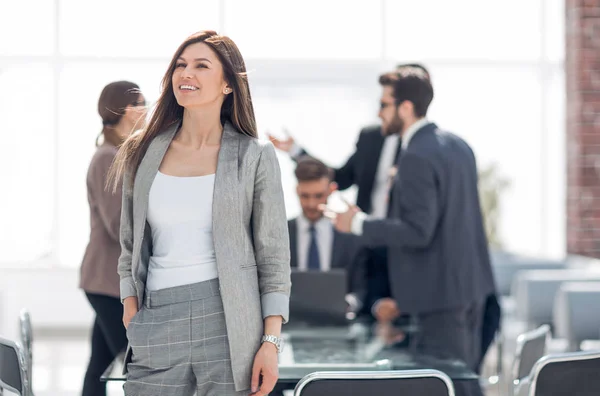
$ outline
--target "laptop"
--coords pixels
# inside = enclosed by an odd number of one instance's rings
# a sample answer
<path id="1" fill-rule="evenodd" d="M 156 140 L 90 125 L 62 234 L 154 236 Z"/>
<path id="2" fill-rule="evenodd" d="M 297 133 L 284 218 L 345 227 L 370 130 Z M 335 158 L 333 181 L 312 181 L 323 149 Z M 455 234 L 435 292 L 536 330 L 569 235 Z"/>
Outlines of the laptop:
<path id="1" fill-rule="evenodd" d="M 316 271 L 300 271 L 292 269 L 291 277 L 292 285 L 290 299 L 290 324 L 299 323 L 326 325 L 342 325 L 347 324 L 346 314 L 347 306 L 345 299 L 347 292 L 347 272 L 342 269 L 334 269 L 326 272 Z"/>

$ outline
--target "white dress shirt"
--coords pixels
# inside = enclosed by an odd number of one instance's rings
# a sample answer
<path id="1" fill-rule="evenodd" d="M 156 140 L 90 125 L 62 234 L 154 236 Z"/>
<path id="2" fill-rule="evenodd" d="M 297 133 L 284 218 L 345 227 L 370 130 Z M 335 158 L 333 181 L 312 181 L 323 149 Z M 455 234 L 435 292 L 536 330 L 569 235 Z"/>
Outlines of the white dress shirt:
<path id="1" fill-rule="evenodd" d="M 371 197 L 371 204 L 372 208 L 370 217 L 376 219 L 381 219 L 386 217 L 387 213 L 390 170 L 395 164 L 396 154 L 399 142 L 399 136 L 395 134 L 385 138 L 379 159 Z"/>
<path id="2" fill-rule="evenodd" d="M 416 132 L 428 124 L 430 123 L 425 116 L 417 121 L 409 127 L 407 129 L 402 136 L 402 148 L 406 149 Z M 363 231 L 363 225 L 364 221 L 368 218 L 375 218 L 364 213 L 360 212 L 354 216 L 351 227 L 351 232 L 356 235 L 362 235 Z M 388 192 L 386 183 L 386 185 L 386 199 Z M 387 209 L 387 201 L 386 203 L 386 211 Z"/>
<path id="3" fill-rule="evenodd" d="M 328 271 L 331 267 L 331 263 L 333 247 L 334 230 L 330 220 L 323 217 L 315 223 L 316 235 L 316 239 L 319 255 L 321 271 Z M 311 223 L 304 215 L 300 215 L 297 219 L 296 223 L 297 227 L 297 249 L 298 269 L 305 272 L 308 268 L 308 253 L 310 245 L 311 237 L 310 229 Z"/>

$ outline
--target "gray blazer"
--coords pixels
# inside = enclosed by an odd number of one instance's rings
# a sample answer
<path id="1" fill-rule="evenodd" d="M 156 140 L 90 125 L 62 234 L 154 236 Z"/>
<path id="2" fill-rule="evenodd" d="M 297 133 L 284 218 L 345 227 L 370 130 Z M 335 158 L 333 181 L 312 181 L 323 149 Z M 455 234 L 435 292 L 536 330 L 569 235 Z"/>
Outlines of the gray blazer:
<path id="1" fill-rule="evenodd" d="M 250 388 L 251 372 L 254 356 L 260 346 L 265 316 L 282 315 L 285 324 L 289 314 L 289 297 L 291 285 L 289 240 L 279 166 L 272 144 L 248 137 L 236 131 L 230 123 L 225 123 L 223 131 L 214 186 L 213 215 L 213 236 L 221 295 L 223 301 L 232 362 L 233 374 L 236 390 Z M 143 303 L 149 258 L 152 251 L 152 240 L 151 231 L 146 219 L 149 191 L 163 158 L 178 128 L 176 124 L 158 135 L 151 143 L 137 171 L 133 187 L 127 173 L 124 179 L 120 236 L 122 251 L 118 265 L 121 299 L 131 296 L 137 296 L 140 307 Z"/>

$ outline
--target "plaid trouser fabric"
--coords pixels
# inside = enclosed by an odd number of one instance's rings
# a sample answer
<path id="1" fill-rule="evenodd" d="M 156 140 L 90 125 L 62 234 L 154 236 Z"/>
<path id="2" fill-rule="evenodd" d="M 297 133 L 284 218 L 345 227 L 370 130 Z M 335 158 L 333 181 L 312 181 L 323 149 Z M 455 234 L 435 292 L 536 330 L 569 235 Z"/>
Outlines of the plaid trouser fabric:
<path id="1" fill-rule="evenodd" d="M 234 387 L 223 305 L 219 292 L 218 280 L 214 279 L 196 284 L 181 286 L 147 293 L 143 308 L 133 317 L 126 331 L 133 352 L 132 361 L 128 366 L 127 380 L 124 386 L 125 396 L 191 396 L 196 391 L 198 396 L 248 395 L 250 390 L 236 392 Z"/>

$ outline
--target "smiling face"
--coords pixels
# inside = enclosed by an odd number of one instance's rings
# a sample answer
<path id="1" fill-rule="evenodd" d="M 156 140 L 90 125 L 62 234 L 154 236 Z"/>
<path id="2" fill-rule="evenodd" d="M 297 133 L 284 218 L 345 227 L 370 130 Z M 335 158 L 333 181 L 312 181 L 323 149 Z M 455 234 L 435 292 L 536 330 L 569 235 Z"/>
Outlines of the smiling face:
<path id="1" fill-rule="evenodd" d="M 215 106 L 220 108 L 227 94 L 231 93 L 231 90 L 224 78 L 223 69 L 222 65 L 217 56 L 209 46 L 202 42 L 198 42 L 190 45 L 182 52 L 181 56 L 177 59 L 172 77 L 172 84 L 175 97 L 179 105 L 187 109 L 198 107 Z"/>

